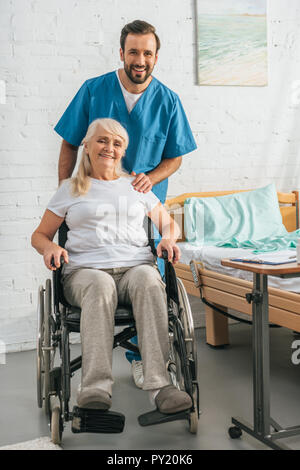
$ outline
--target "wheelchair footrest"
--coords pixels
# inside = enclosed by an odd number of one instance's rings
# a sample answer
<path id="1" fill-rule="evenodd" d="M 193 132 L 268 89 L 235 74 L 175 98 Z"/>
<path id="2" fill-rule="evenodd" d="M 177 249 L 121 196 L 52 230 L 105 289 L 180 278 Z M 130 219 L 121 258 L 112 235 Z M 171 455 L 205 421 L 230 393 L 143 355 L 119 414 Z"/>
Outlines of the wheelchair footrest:
<path id="1" fill-rule="evenodd" d="M 72 433 L 81 433 L 85 432 L 92 433 L 120 433 L 123 431 L 125 422 L 125 417 L 123 414 L 111 411 L 107 411 L 94 409 L 90 409 L 80 408 L 76 406 L 73 408 L 72 429 Z"/>
<path id="2" fill-rule="evenodd" d="M 188 419 L 190 411 L 191 410 L 187 410 L 172 414 L 165 414 L 156 409 L 156 410 L 143 414 L 138 417 L 138 421 L 141 426 L 146 426 L 168 422 L 179 420 Z"/>

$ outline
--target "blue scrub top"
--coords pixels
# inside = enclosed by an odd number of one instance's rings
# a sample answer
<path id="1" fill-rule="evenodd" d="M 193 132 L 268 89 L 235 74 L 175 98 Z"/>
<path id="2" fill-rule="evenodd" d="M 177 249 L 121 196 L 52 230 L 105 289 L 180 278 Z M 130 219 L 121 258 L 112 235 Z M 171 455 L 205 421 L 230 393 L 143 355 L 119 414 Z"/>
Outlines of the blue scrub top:
<path id="1" fill-rule="evenodd" d="M 115 71 L 98 77 L 87 80 L 79 90 L 55 127 L 55 131 L 66 141 L 75 146 L 80 145 L 90 123 L 97 118 L 111 118 L 120 122 L 128 132 L 129 138 L 129 145 L 122 161 L 124 167 L 128 172 L 145 173 L 149 172 L 157 167 L 162 159 L 179 157 L 196 149 L 196 144 L 179 97 L 154 77 L 130 113 L 128 112 L 121 88 Z M 164 203 L 167 194 L 168 180 L 166 179 L 152 187 L 153 193 Z"/>

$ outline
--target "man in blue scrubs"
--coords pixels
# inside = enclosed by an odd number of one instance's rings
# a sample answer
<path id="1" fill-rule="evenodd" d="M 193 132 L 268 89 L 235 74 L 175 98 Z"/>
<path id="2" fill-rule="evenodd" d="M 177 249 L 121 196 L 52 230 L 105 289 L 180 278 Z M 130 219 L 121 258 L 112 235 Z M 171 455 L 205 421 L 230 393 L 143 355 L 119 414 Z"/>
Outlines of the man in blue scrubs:
<path id="1" fill-rule="evenodd" d="M 78 149 L 90 123 L 95 119 L 110 117 L 120 122 L 126 129 L 129 135 L 129 145 L 122 161 L 125 170 L 136 176 L 132 183 L 136 190 L 145 193 L 152 190 L 163 204 L 167 195 L 168 177 L 176 171 L 181 164 L 182 156 L 196 149 L 196 144 L 180 100 L 176 94 L 151 75 L 157 61 L 160 42 L 153 26 L 143 21 L 137 20 L 126 25 L 122 30 L 120 40 L 120 58 L 124 64 L 124 68 L 85 81 L 56 125 L 55 130 L 63 139 L 59 159 L 59 182 L 71 176 L 76 163 Z M 139 387 L 143 383 L 141 357 L 127 351 L 126 356 L 132 363 L 135 382 Z"/>

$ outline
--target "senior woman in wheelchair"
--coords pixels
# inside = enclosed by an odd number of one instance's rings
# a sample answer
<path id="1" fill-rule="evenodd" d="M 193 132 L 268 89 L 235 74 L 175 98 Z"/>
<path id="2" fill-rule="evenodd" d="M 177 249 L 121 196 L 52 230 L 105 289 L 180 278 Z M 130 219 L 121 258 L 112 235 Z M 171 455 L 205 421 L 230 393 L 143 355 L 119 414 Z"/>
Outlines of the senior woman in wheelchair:
<path id="1" fill-rule="evenodd" d="M 121 161 L 128 145 L 127 131 L 117 121 L 110 119 L 97 119 L 91 123 L 83 142 L 82 158 L 76 176 L 63 182 L 49 203 L 39 226 L 32 235 L 32 245 L 43 256 L 46 267 L 51 270 L 60 267 L 60 258 L 64 258 L 63 275 L 64 295 L 70 304 L 81 308 L 81 320 L 80 327 L 82 351 L 82 368 L 81 385 L 78 392 L 77 403 L 79 407 L 105 410 L 111 408 L 112 384 L 112 359 L 115 311 L 118 303 L 125 305 L 131 304 L 136 325 L 143 365 L 144 380 L 143 389 L 150 392 L 150 401 L 163 413 L 169 414 L 189 409 L 192 405 L 191 397 L 171 384 L 167 368 L 169 350 L 167 305 L 165 287 L 155 263 L 143 225 L 145 214 L 151 219 L 163 236 L 157 248 L 157 256 L 162 257 L 162 250 L 167 250 L 169 261 L 178 262 L 181 253 L 176 243 L 179 234 L 179 228 L 153 193 L 142 193 L 135 190 L 131 183 L 133 179 L 121 169 Z M 69 229 L 65 250 L 52 241 L 56 232 L 65 219 Z"/>

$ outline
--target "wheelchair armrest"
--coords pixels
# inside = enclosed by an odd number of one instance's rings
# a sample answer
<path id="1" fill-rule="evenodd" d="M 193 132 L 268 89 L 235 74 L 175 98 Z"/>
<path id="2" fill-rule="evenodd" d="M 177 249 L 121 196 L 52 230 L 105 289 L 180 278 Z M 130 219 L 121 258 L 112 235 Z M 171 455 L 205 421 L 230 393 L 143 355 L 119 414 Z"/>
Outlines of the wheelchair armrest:
<path id="1" fill-rule="evenodd" d="M 168 254 L 167 250 L 162 250 L 162 258 L 164 259 L 165 263 L 168 262 Z"/>
<path id="2" fill-rule="evenodd" d="M 64 263 L 64 259 L 63 256 L 61 256 L 60 261 L 60 268 L 57 269 L 63 268 L 62 267 Z M 51 265 L 52 267 L 56 267 L 55 263 L 54 262 L 54 258 L 52 257 L 51 261 Z"/>
<path id="3" fill-rule="evenodd" d="M 167 271 L 169 272 L 172 267 L 173 267 L 171 262 L 168 261 L 168 251 L 166 250 L 162 250 L 162 258 L 164 261 L 164 266 L 165 278 L 166 276 Z"/>
<path id="4" fill-rule="evenodd" d="M 177 282 L 176 273 L 174 267 L 172 263 L 168 261 L 168 254 L 167 250 L 163 250 L 162 253 L 162 258 L 164 259 L 165 275 L 165 280 L 167 297 L 168 305 L 171 298 L 179 307 L 179 300 Z"/>
<path id="5" fill-rule="evenodd" d="M 63 287 L 61 277 L 61 273 L 64 262 L 64 258 L 62 256 L 60 259 L 60 267 L 52 271 L 53 285 L 54 289 L 53 290 L 53 297 L 55 312 L 59 312 L 59 303 L 60 303 L 66 307 L 70 307 L 70 305 L 67 301 L 64 296 Z M 52 257 L 51 262 L 51 266 L 55 267 L 54 263 L 54 259 Z"/>

